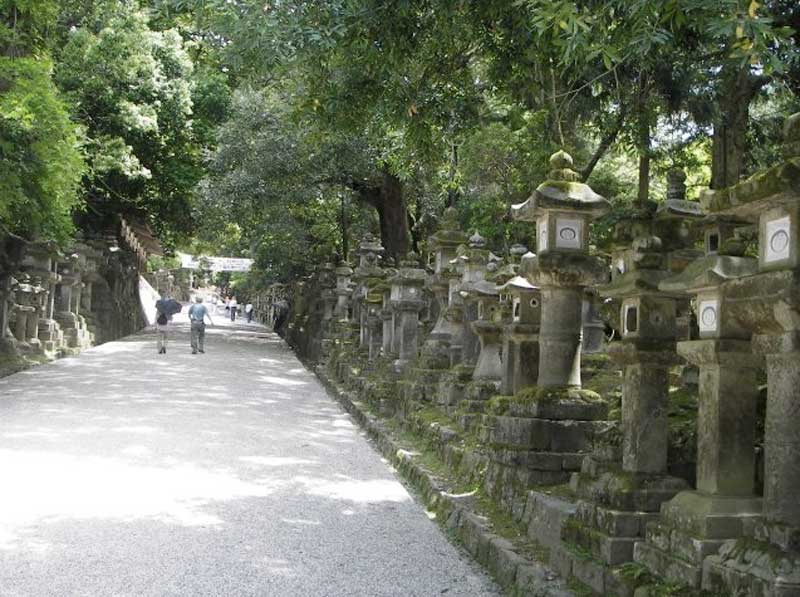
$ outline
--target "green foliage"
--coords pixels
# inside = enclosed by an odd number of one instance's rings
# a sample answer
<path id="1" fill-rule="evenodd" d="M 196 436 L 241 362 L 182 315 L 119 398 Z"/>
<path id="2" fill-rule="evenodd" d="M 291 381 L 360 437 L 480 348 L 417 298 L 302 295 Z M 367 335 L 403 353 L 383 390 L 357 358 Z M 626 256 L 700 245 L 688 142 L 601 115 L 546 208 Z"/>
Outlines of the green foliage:
<path id="1" fill-rule="evenodd" d="M 359 238 L 366 225 L 363 214 L 342 184 L 345 172 L 356 173 L 362 168 L 365 150 L 360 144 L 345 139 L 332 141 L 318 135 L 314 129 L 292 119 L 283 95 L 244 89 L 235 94 L 232 104 L 232 118 L 219 133 L 217 150 L 208 162 L 208 177 L 203 181 L 197 215 L 202 239 L 215 246 L 224 247 L 229 254 L 250 253 L 256 259 L 259 271 L 271 280 L 285 280 L 305 272 L 309 265 L 329 260 L 335 252 L 342 253 L 344 237 Z M 225 226 L 236 221 L 238 234 L 233 236 Z"/>
<path id="2" fill-rule="evenodd" d="M 181 262 L 177 256 L 157 256 L 153 255 L 148 257 L 147 262 L 147 270 L 150 272 L 155 272 L 161 270 L 171 270 L 180 268 Z"/>
<path id="3" fill-rule="evenodd" d="M 78 204 L 77 191 L 84 165 L 79 143 L 80 131 L 71 121 L 64 102 L 51 80 L 51 65 L 49 61 L 30 57 L 11 58 L 0 55 L 0 197 L 0 223 L 13 232 L 29 238 L 54 238 L 64 242 L 72 230 L 71 212 Z"/>
<path id="4" fill-rule="evenodd" d="M 149 26 L 147 12 L 135 3 L 98 0 L 67 36 L 58 56 L 56 79 L 71 101 L 78 118 L 86 127 L 89 170 L 83 183 L 89 209 L 89 220 L 102 227 L 118 214 L 132 214 L 149 220 L 165 241 L 188 234 L 192 230 L 191 203 L 194 187 L 201 176 L 200 149 L 193 135 L 192 123 L 193 65 L 178 32 L 174 30 L 154 31 Z"/>
<path id="5" fill-rule="evenodd" d="M 59 3 L 55 0 L 0 0 L 0 18 L 3 24 L 0 28 L 0 46 L 4 55 L 10 57 L 18 57 L 31 54 L 38 54 L 48 46 L 48 32 L 55 23 L 59 7 Z"/>

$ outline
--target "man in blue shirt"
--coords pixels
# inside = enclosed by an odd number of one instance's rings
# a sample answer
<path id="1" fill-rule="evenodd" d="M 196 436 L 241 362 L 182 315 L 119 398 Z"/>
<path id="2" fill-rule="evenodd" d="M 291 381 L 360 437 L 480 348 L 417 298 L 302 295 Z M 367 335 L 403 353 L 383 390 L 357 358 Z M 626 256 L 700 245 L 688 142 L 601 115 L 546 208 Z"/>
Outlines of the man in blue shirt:
<path id="1" fill-rule="evenodd" d="M 205 318 L 208 317 L 210 324 L 214 325 L 210 315 L 205 307 L 202 303 L 202 297 L 198 295 L 195 298 L 196 303 L 191 306 L 188 311 L 191 327 L 191 342 L 192 354 L 197 354 L 197 352 L 204 353 Z"/>

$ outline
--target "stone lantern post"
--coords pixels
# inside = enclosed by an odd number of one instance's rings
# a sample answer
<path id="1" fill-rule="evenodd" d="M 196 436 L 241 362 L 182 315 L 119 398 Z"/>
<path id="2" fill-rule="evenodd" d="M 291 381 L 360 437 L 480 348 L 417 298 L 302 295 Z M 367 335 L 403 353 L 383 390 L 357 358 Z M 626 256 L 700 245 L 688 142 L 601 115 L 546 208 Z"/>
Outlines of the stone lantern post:
<path id="1" fill-rule="evenodd" d="M 459 229 L 456 210 L 452 207 L 445 210 L 440 228 L 429 240 L 430 247 L 434 254 L 434 270 L 432 280 L 430 285 L 438 305 L 438 315 L 437 320 L 426 341 L 423 349 L 423 353 L 429 365 L 438 368 L 447 368 L 450 364 L 450 348 L 453 338 L 458 335 L 458 323 L 448 316 L 448 309 L 450 305 L 450 285 L 448 273 L 451 267 L 451 262 L 456 256 L 457 248 L 466 241 L 466 235 Z"/>
<path id="2" fill-rule="evenodd" d="M 13 334 L 17 341 L 17 348 L 24 352 L 31 352 L 32 348 L 29 335 L 29 321 L 34 315 L 36 311 L 36 307 L 34 303 L 35 291 L 34 287 L 30 282 L 29 276 L 23 274 L 17 282 L 15 290 L 15 302 L 12 315 L 14 320 Z"/>
<path id="3" fill-rule="evenodd" d="M 362 240 L 356 252 L 359 257 L 359 262 L 354 272 L 353 277 L 355 284 L 352 297 L 354 320 L 359 324 L 359 348 L 364 351 L 369 351 L 369 328 L 367 320 L 368 312 L 366 305 L 367 296 L 371 287 L 379 283 L 385 274 L 379 266 L 379 261 L 384 250 L 378 239 L 368 232 Z"/>
<path id="4" fill-rule="evenodd" d="M 589 255 L 589 223 L 609 209 L 608 201 L 593 191 L 589 186 L 578 181 L 578 174 L 572 170 L 572 157 L 561 150 L 551 157 L 549 178 L 538 187 L 527 201 L 512 207 L 514 219 L 535 223 L 537 236 L 537 262 L 528 276 L 532 283 L 541 289 L 542 301 L 538 386 L 543 387 L 580 386 L 580 354 L 584 287 L 605 282 L 607 275 L 605 264 Z"/>
<path id="5" fill-rule="evenodd" d="M 381 286 L 382 298 L 379 314 L 382 324 L 382 342 L 381 353 L 383 357 L 393 359 L 397 357 L 395 337 L 395 315 L 392 305 L 392 287 L 390 283 L 386 283 Z M 386 272 L 387 280 L 392 280 L 397 273 L 397 269 L 393 267 L 394 263 L 394 259 L 388 256 Z"/>
<path id="6" fill-rule="evenodd" d="M 424 306 L 423 291 L 426 276 L 424 270 L 419 268 L 414 255 L 410 255 L 408 259 L 401 262 L 396 274 L 389 281 L 391 285 L 391 303 L 395 316 L 395 329 L 398 359 L 394 361 L 395 372 L 402 372 L 413 361 L 417 358 L 418 340 L 419 314 Z"/>
<path id="7" fill-rule="evenodd" d="M 460 246 L 455 263 L 457 270 L 461 273 L 461 278 L 450 291 L 458 292 L 458 299 L 463 305 L 462 329 L 460 335 L 461 357 L 462 363 L 467 366 L 474 366 L 479 355 L 480 347 L 480 341 L 471 324 L 479 319 L 478 308 L 478 295 L 475 291 L 476 285 L 486 279 L 487 269 L 490 258 L 490 251 L 485 248 L 486 240 L 476 231 L 469 239 L 468 246 Z"/>
<path id="8" fill-rule="evenodd" d="M 344 261 L 340 266 L 335 269 L 336 283 L 336 287 L 334 291 L 336 295 L 336 305 L 334 309 L 334 317 L 339 321 L 349 321 L 349 301 L 352 294 L 352 290 L 350 279 L 353 274 L 353 269 Z"/>
<path id="9" fill-rule="evenodd" d="M 337 302 L 336 287 L 336 269 L 332 263 L 326 262 L 322 267 L 319 273 L 319 284 L 321 288 L 320 298 L 321 306 L 321 318 L 320 341 L 321 355 L 326 358 L 330 353 L 334 342 L 335 328 L 334 310 Z"/>
<path id="10" fill-rule="evenodd" d="M 333 320 L 335 306 L 337 302 L 337 296 L 335 292 L 336 284 L 336 269 L 332 263 L 327 262 L 322 265 L 319 275 L 319 280 L 322 290 L 321 294 L 322 308 L 322 319 L 326 326 Z"/>

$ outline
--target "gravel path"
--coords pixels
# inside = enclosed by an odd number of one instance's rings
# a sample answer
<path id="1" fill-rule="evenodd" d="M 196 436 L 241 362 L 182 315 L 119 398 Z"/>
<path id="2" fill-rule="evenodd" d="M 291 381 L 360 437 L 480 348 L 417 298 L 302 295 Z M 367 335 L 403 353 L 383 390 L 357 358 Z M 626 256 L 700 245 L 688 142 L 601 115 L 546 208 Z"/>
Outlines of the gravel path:
<path id="1" fill-rule="evenodd" d="M 257 325 L 233 324 L 217 315 L 217 328 L 208 328 L 206 354 L 190 355 L 187 323 L 179 317 L 167 355 L 156 355 L 154 334 L 144 333 L 91 349 L 80 355 L 0 380 L 0 596 L 145 595 L 384 596 L 497 595 L 497 588 L 449 542 L 333 400 L 278 338 Z"/>

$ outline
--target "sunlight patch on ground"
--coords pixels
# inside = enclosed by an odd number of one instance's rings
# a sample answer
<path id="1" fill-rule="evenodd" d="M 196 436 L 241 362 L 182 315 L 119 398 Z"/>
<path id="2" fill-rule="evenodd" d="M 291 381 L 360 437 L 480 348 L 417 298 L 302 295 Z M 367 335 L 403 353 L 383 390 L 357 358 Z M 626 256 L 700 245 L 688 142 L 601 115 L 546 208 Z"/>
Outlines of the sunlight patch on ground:
<path id="1" fill-rule="evenodd" d="M 321 522 L 315 520 L 303 519 L 299 519 L 281 518 L 282 522 L 289 524 L 299 525 L 316 526 L 321 525 Z"/>
<path id="2" fill-rule="evenodd" d="M 154 434 L 161 431 L 159 428 L 150 426 L 122 426 L 120 427 L 112 428 L 111 431 L 121 433 L 144 434 Z"/>
<path id="3" fill-rule="evenodd" d="M 259 380 L 266 383 L 271 384 L 282 386 L 296 386 L 307 385 L 309 382 L 289 379 L 283 377 L 267 376 L 261 375 L 263 376 L 259 376 Z"/>
<path id="4" fill-rule="evenodd" d="M 5 487 L 14 487 L 14 492 L 0 491 L 0 549 L 14 549 L 25 527 L 43 522 L 53 522 L 68 519 L 113 519 L 125 521 L 148 519 L 185 526 L 216 525 L 224 521 L 202 509 L 213 502 L 249 497 L 262 497 L 272 494 L 282 482 L 275 481 L 271 484 L 245 482 L 228 473 L 203 469 L 193 465 L 181 464 L 168 468 L 137 465 L 109 458 L 82 458 L 49 452 L 0 450 L 0 477 Z"/>
<path id="5" fill-rule="evenodd" d="M 238 459 L 249 464 L 272 467 L 309 464 L 316 464 L 316 460 L 311 460 L 292 457 L 266 456 L 249 456 L 245 457 L 241 457 Z"/>
<path id="6" fill-rule="evenodd" d="M 147 456 L 151 454 L 152 450 L 144 446 L 135 445 L 133 446 L 128 446 L 122 450 L 122 454 L 130 456 Z"/>
<path id="7" fill-rule="evenodd" d="M 396 481 L 383 479 L 362 481 L 356 480 L 347 480 L 335 481 L 299 476 L 294 478 L 294 481 L 302 485 L 307 493 L 311 495 L 360 503 L 401 502 L 411 501 L 411 497 L 401 484 Z"/>

